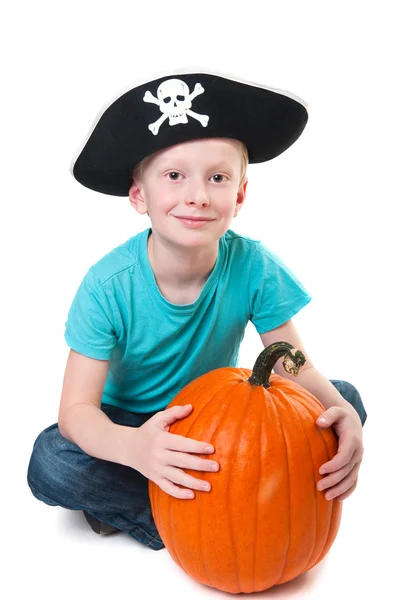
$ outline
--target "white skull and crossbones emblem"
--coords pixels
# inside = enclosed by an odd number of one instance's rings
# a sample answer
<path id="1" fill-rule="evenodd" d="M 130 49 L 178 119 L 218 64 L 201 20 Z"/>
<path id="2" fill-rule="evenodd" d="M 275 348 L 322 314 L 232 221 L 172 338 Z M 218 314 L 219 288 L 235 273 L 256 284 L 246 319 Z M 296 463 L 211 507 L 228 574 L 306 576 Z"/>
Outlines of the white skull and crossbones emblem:
<path id="1" fill-rule="evenodd" d="M 160 84 L 157 90 L 157 99 L 150 91 L 146 91 L 143 100 L 147 102 L 158 104 L 160 110 L 163 114 L 157 121 L 148 125 L 149 130 L 156 136 L 160 127 L 165 120 L 169 117 L 169 125 L 175 125 L 179 123 L 188 123 L 187 115 L 197 119 L 204 127 L 208 126 L 209 116 L 199 114 L 190 110 L 194 98 L 205 91 L 203 87 L 200 83 L 196 83 L 194 90 L 191 94 L 188 86 L 184 81 L 177 79 L 170 79 Z"/>

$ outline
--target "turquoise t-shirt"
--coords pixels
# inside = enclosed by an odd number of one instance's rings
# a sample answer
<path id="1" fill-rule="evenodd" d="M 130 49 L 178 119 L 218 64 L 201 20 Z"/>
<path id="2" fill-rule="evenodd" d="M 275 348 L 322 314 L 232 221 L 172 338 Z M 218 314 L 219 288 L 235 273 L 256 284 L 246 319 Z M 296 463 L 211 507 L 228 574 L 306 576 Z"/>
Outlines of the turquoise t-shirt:
<path id="1" fill-rule="evenodd" d="M 195 378 L 214 369 L 238 365 L 239 349 L 249 320 L 253 323 L 259 334 L 276 328 L 292 317 L 311 300 L 311 296 L 286 265 L 260 241 L 229 230 L 220 238 L 217 260 L 196 301 L 190 304 L 176 305 L 164 298 L 159 290 L 148 258 L 147 243 L 151 227 L 134 236 L 108 253 L 88 270 L 75 294 L 65 325 L 65 340 L 70 348 L 91 358 L 111 361 L 101 402 L 137 413 L 145 413 L 164 410 L 180 390 Z"/>

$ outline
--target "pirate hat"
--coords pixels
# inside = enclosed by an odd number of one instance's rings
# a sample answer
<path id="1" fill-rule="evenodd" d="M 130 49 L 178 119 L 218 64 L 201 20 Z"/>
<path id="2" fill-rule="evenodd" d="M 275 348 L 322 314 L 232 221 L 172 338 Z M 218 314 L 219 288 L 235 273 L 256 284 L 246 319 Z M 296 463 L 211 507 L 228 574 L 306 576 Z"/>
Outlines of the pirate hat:
<path id="1" fill-rule="evenodd" d="M 218 137 L 234 138 L 243 142 L 248 149 L 249 163 L 265 162 L 281 154 L 295 142 L 303 131 L 308 119 L 307 105 L 303 100 L 288 92 L 216 74 L 200 72 L 172 73 L 134 87 L 120 96 L 108 106 L 99 119 L 72 167 L 72 173 L 78 182 L 95 191 L 116 196 L 128 196 L 132 171 L 140 161 L 152 153 L 169 146 L 194 139 Z"/>

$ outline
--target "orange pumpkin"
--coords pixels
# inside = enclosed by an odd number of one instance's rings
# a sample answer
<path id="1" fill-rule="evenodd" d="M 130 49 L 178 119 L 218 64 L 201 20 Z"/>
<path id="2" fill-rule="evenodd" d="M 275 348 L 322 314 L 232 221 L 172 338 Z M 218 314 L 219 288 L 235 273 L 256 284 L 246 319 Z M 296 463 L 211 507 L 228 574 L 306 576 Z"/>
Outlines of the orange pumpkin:
<path id="1" fill-rule="evenodd" d="M 173 559 L 187 574 L 202 584 L 231 593 L 248 593 L 261 591 L 293 579 L 316 565 L 328 552 L 338 532 L 343 505 L 335 499 L 328 501 L 317 487 L 320 466 L 331 459 L 338 450 L 338 439 L 332 428 L 322 429 L 316 425 L 316 418 L 326 409 L 317 398 L 297 383 L 271 372 L 276 361 L 283 356 L 285 370 L 296 375 L 305 361 L 304 354 L 286 342 L 278 342 L 271 345 L 260 354 L 253 369 L 227 367 L 216 369 L 197 378 L 182 389 L 168 406 L 192 404 L 193 409 L 186 418 L 178 420 L 169 427 L 172 433 L 211 443 L 215 449 L 214 454 L 198 456 L 216 460 L 221 467 L 214 473 L 184 469 L 187 474 L 211 482 L 211 492 L 195 490 L 195 499 L 178 499 L 166 493 L 149 479 L 149 493 L 153 517 L 162 540 Z"/>

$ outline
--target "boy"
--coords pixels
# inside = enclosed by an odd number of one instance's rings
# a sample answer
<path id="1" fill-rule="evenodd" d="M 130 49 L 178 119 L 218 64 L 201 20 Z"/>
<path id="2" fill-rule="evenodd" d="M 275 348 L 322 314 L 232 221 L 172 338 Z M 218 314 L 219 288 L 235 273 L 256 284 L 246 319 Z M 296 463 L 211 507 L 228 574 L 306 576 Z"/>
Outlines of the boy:
<path id="1" fill-rule="evenodd" d="M 107 107 L 73 166 L 73 174 L 80 183 L 101 193 L 127 197 L 139 215 L 148 213 L 152 226 L 111 251 L 88 270 L 74 298 L 66 325 L 65 338 L 71 349 L 65 371 L 58 421 L 46 429 L 36 438 L 28 470 L 28 482 L 34 496 L 48 504 L 83 511 L 94 532 L 124 531 L 154 551 L 164 547 L 152 517 L 148 494 L 148 479 L 152 480 L 166 492 L 183 500 L 194 496 L 193 489 L 205 491 L 201 479 L 189 476 L 183 469 L 218 470 L 218 462 L 194 454 L 209 454 L 208 443 L 168 433 L 171 423 L 190 414 L 191 405 L 166 408 L 178 391 L 199 375 L 222 366 L 237 366 L 239 346 L 249 319 L 253 322 L 265 347 L 276 341 L 288 341 L 308 358 L 296 379 L 284 371 L 280 359 L 273 370 L 282 377 L 290 377 L 317 396 L 326 409 L 325 422 L 317 421 L 319 427 L 332 426 L 343 440 L 334 459 L 322 466 L 328 474 L 317 487 L 342 500 L 354 491 L 363 452 L 362 428 L 367 416 L 357 389 L 347 382 L 327 380 L 313 365 L 290 319 L 312 298 L 285 264 L 260 242 L 228 229 L 245 201 L 247 185 L 246 163 L 265 162 L 285 151 L 301 134 L 309 117 L 303 101 L 287 93 L 209 73 L 182 73 L 173 76 L 167 75 L 131 89 Z"/>

